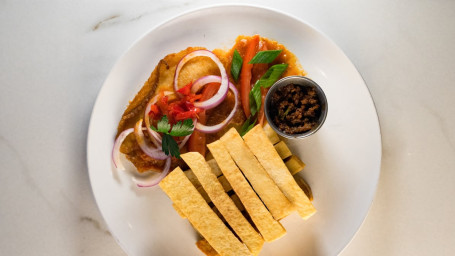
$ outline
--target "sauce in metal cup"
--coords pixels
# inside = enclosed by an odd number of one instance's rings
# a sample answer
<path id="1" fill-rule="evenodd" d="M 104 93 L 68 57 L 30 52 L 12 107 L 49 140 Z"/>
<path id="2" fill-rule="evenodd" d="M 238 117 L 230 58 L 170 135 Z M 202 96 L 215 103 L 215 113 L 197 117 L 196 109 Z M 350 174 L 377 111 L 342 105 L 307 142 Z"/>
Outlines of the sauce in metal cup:
<path id="1" fill-rule="evenodd" d="M 325 121 L 327 114 L 328 106 L 326 97 L 319 85 L 309 78 L 301 76 L 289 76 L 279 80 L 271 87 L 266 96 L 264 109 L 267 120 L 271 127 L 280 135 L 287 138 L 303 138 L 311 135 L 318 131 Z"/>

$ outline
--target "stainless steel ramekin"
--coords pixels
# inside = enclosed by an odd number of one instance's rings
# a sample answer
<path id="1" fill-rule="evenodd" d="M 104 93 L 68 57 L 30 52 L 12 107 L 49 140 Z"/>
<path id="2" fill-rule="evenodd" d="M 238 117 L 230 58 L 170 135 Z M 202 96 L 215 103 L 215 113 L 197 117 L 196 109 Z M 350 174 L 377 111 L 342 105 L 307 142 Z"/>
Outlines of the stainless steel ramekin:
<path id="1" fill-rule="evenodd" d="M 288 76 L 290 77 L 285 77 L 279 80 L 273 85 L 272 85 L 267 94 L 265 99 L 265 103 L 264 109 L 267 120 L 271 127 L 281 136 L 288 138 L 304 138 L 309 136 L 317 132 L 321 127 L 324 123 L 327 116 L 328 106 L 327 99 L 324 92 L 318 84 L 312 80 L 306 77 L 302 76 Z M 310 130 L 303 133 L 295 134 L 290 134 L 286 133 L 278 128 L 273 121 L 270 113 L 272 97 L 275 91 L 284 86 L 289 84 L 300 85 L 306 87 L 310 87 L 315 89 L 321 105 L 321 112 L 318 120 L 317 125 Z"/>

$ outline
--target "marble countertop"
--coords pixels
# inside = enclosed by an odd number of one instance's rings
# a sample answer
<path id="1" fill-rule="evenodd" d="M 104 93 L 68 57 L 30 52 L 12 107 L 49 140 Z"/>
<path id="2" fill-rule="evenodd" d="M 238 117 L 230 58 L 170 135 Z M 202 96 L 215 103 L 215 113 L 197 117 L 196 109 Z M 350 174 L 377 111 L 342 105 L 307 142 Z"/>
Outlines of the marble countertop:
<path id="1" fill-rule="evenodd" d="M 0 121 L 0 251 L 5 255 L 125 255 L 107 229 L 94 200 L 88 176 L 86 158 L 86 141 L 89 120 L 93 105 L 104 80 L 115 62 L 128 47 L 152 27 L 184 11 L 222 2 L 205 0 L 193 1 L 51 1 L 0 1 L 0 8 Z M 340 255 L 453 255 L 455 251 L 453 240 L 455 233 L 455 200 L 451 199 L 455 192 L 455 72 L 455 1 L 449 1 L 298 1 L 264 1 L 246 1 L 292 14 L 311 24 L 329 36 L 350 58 L 364 78 L 375 102 L 381 126 L 383 148 L 382 167 L 377 193 L 368 216 L 357 234 Z"/>

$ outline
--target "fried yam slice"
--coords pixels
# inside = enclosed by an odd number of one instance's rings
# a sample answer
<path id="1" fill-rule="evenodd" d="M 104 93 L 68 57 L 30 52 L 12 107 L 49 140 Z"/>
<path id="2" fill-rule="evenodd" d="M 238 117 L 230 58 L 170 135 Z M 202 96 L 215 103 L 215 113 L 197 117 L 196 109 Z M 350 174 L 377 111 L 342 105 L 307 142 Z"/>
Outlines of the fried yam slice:
<path id="1" fill-rule="evenodd" d="M 219 256 L 219 255 L 207 241 L 208 240 L 202 239 L 196 242 L 196 246 L 207 256 Z"/>
<path id="2" fill-rule="evenodd" d="M 289 159 L 285 160 L 285 164 L 288 169 L 292 175 L 294 175 L 303 170 L 305 166 L 305 164 L 300 158 L 295 155 L 292 155 Z"/>
<path id="3" fill-rule="evenodd" d="M 207 163 L 202 155 L 197 152 L 189 152 L 181 155 L 182 158 L 193 171 L 196 176 L 214 204 L 230 226 L 254 255 L 259 254 L 264 242 L 263 238 L 257 233 L 253 227 L 243 215 L 232 200 L 227 194 L 225 190 Z"/>
<path id="4" fill-rule="evenodd" d="M 184 171 L 185 174 L 188 178 L 194 185 L 198 189 L 201 185 L 199 181 L 191 169 Z M 218 177 L 222 175 L 222 173 L 215 160 L 213 159 L 209 160 L 207 162 L 211 168 L 212 172 Z M 227 191 L 229 191 L 228 189 Z"/>
<path id="5" fill-rule="evenodd" d="M 284 141 L 281 141 L 274 145 L 274 147 L 277 152 L 283 160 L 293 155 L 292 154 L 292 153 Z"/>
<path id="6" fill-rule="evenodd" d="M 239 210 L 243 212 L 244 210 L 245 212 L 245 209 L 240 199 L 237 194 L 234 194 L 230 196 L 233 201 Z"/>
<path id="7" fill-rule="evenodd" d="M 221 169 L 224 175 L 231 185 L 257 228 L 262 235 L 265 241 L 270 242 L 275 240 L 285 235 L 286 231 L 282 225 L 276 220 L 273 217 L 264 205 L 243 175 L 229 154 L 226 153 L 227 150 L 221 141 L 217 141 L 208 145 L 208 147 Z"/>
<path id="8" fill-rule="evenodd" d="M 172 86 L 176 67 L 179 61 L 187 54 L 196 50 L 205 49 L 201 47 L 190 47 L 177 53 L 173 53 L 166 56 L 160 60 L 148 79 L 140 90 L 129 104 L 122 116 L 117 129 L 117 133 L 116 137 L 123 131 L 134 126 L 139 119 L 144 117 L 145 107 L 152 98 L 160 92 L 164 90 L 173 90 Z M 130 135 L 125 140 L 120 149 L 121 152 L 125 154 L 127 159 L 133 163 L 139 172 L 152 171 L 161 172 L 165 162 L 164 160 L 157 160 L 150 157 L 143 152 L 136 141 L 134 135 Z M 207 58 L 196 58 L 186 64 L 179 77 L 179 85 L 182 86 L 202 76 L 213 74 L 219 74 L 219 70 L 214 62 Z M 182 166 L 182 160 L 173 159 L 172 164 L 172 169 L 178 165 Z"/>
<path id="9" fill-rule="evenodd" d="M 296 175 L 294 175 L 294 177 L 297 183 L 302 189 L 308 197 L 310 201 L 313 201 L 313 196 L 311 188 L 308 184 L 303 177 Z"/>
<path id="10" fill-rule="evenodd" d="M 219 167 L 214 159 L 209 159 L 211 160 L 207 160 L 207 163 L 210 167 L 213 173 L 218 177 L 222 175 L 222 173 Z"/>
<path id="11" fill-rule="evenodd" d="M 241 243 L 222 221 L 213 211 L 198 192 L 179 167 L 177 167 L 165 178 L 158 184 L 164 192 L 168 195 L 173 202 L 182 212 L 197 230 L 210 244 L 220 255 L 225 256 L 252 255 L 245 245 Z"/>
<path id="12" fill-rule="evenodd" d="M 294 209 L 293 205 L 274 182 L 249 149 L 237 131 L 233 128 L 220 138 L 220 139 L 232 158 L 241 170 L 272 215 L 277 221 L 289 215 Z M 222 163 L 218 162 L 219 166 Z"/>
<path id="13" fill-rule="evenodd" d="M 175 203 L 172 204 L 173 207 L 179 215 L 181 218 L 186 219 L 186 217 L 182 211 L 177 207 Z"/>
<path id="14" fill-rule="evenodd" d="M 302 218 L 307 219 L 317 211 L 301 188 L 300 188 L 275 149 L 272 143 L 268 140 L 267 136 L 261 126 L 258 125 L 253 128 L 243 137 L 245 142 L 248 147 L 259 161 L 270 176 L 287 197 L 294 205 Z"/>
<path id="15" fill-rule="evenodd" d="M 266 123 L 263 128 L 265 133 L 266 133 L 268 138 L 272 144 L 275 144 L 279 142 L 280 140 L 279 136 L 278 135 L 272 128 L 268 123 Z"/>

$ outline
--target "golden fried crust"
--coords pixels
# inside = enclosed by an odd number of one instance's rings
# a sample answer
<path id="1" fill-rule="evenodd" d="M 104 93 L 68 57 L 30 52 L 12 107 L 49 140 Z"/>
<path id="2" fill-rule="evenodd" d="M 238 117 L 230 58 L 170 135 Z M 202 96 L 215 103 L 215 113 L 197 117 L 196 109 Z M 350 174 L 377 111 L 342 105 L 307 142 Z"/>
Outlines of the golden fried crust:
<path id="1" fill-rule="evenodd" d="M 275 149 L 283 160 L 293 155 L 292 154 L 292 153 L 284 141 L 281 141 L 274 145 L 274 147 Z"/>
<path id="2" fill-rule="evenodd" d="M 289 159 L 285 160 L 285 164 L 288 169 L 292 175 L 294 175 L 303 170 L 305 166 L 305 164 L 300 158 L 295 155 L 292 155 Z"/>
<path id="3" fill-rule="evenodd" d="M 203 239 L 196 242 L 196 246 L 207 256 L 219 256 L 219 255 L 207 241 L 208 240 Z"/>
<path id="4" fill-rule="evenodd" d="M 188 179 L 180 168 L 176 168 L 165 178 L 158 184 L 164 192 L 168 195 L 173 202 L 181 211 L 195 228 L 210 244 L 220 255 L 232 256 L 251 255 L 251 254 L 245 245 L 241 243 L 209 206 Z"/>
<path id="5" fill-rule="evenodd" d="M 216 159 L 209 159 L 211 160 L 207 160 L 207 163 L 210 167 L 213 173 L 218 177 L 222 175 L 222 173 L 220 169 L 215 160 Z"/>
<path id="6" fill-rule="evenodd" d="M 216 142 L 209 144 L 208 147 L 218 164 L 224 175 L 231 185 L 236 193 L 236 194 L 247 211 L 252 220 L 263 237 L 265 241 L 270 242 L 275 240 L 285 235 L 286 231 L 280 223 L 273 218 L 271 214 L 266 208 L 243 175 L 236 165 L 234 161 L 228 153 L 227 155 L 227 150 L 221 141 L 216 141 Z"/>
<path id="7" fill-rule="evenodd" d="M 232 228 L 253 254 L 258 255 L 264 242 L 262 238 L 255 230 L 243 215 L 232 200 L 227 194 L 221 183 L 218 180 L 215 174 L 214 174 L 202 155 L 197 152 L 191 152 L 180 155 L 193 171 L 196 176 L 214 204 Z"/>
<path id="8" fill-rule="evenodd" d="M 146 105 L 155 95 L 164 90 L 173 90 L 173 80 L 177 63 L 187 54 L 195 50 L 206 49 L 201 47 L 190 47 L 182 51 L 168 55 L 160 61 L 153 71 L 148 79 L 140 90 L 129 104 L 127 108 L 124 112 L 117 128 L 117 136 L 123 131 L 134 126 L 139 119 L 143 118 Z M 133 163 L 139 172 L 152 171 L 161 172 L 165 162 L 164 160 L 155 160 L 144 154 L 138 145 L 134 136 L 130 135 L 125 140 L 120 149 L 121 152 L 125 154 L 128 160 Z M 199 77 L 199 75 L 205 75 L 216 70 L 216 65 L 208 59 L 203 59 L 197 62 L 191 62 L 186 65 L 179 77 L 179 83 L 185 83 Z M 171 167 L 172 169 L 178 166 L 185 167 L 184 162 L 173 157 Z M 195 72 L 196 66 L 200 67 L 199 72 Z"/>
<path id="9" fill-rule="evenodd" d="M 251 184 L 254 189 L 271 213 L 275 219 L 279 220 L 289 215 L 294 210 L 295 210 L 292 204 L 283 193 L 271 178 L 248 148 L 243 140 L 235 129 L 230 129 L 226 134 L 222 136 L 220 140 L 222 141 L 225 147 L 240 169 Z"/>
<path id="10" fill-rule="evenodd" d="M 183 57 L 189 53 L 197 50 L 206 49 L 201 47 L 190 47 L 182 51 L 168 55 L 159 62 L 141 89 L 130 103 L 123 114 L 118 126 L 117 132 L 117 136 L 123 131 L 134 126 L 137 121 L 144 116 L 145 107 L 150 100 L 161 91 L 169 90 L 173 91 L 173 86 L 175 71 L 178 64 Z M 126 154 L 127 159 L 133 163 L 139 172 L 152 171 L 161 172 L 165 162 L 164 160 L 156 160 L 151 158 L 142 152 L 137 143 L 135 137 L 131 135 L 127 137 L 120 149 L 122 153 Z M 178 79 L 178 86 L 181 87 L 201 77 L 208 75 L 221 75 L 217 66 L 211 59 L 204 57 L 196 57 L 185 64 L 181 70 Z M 230 93 L 223 103 L 207 112 L 207 125 L 217 124 L 229 114 L 234 104 L 234 96 Z M 240 107 L 237 109 L 233 119 L 228 126 L 216 133 L 208 136 L 208 142 L 218 139 L 229 127 L 236 127 L 241 125 L 245 119 L 243 112 Z M 215 51 L 215 53 L 226 67 L 228 59 L 223 51 Z M 184 162 L 177 159 L 173 158 L 171 168 L 178 166 L 185 168 Z"/>
<path id="11" fill-rule="evenodd" d="M 275 145 L 276 144 L 281 141 L 278 135 L 271 127 L 268 123 L 266 123 L 263 128 L 267 136 L 271 143 Z"/>
<path id="12" fill-rule="evenodd" d="M 201 47 L 190 47 L 182 51 L 168 55 L 160 61 L 153 71 L 150 76 L 141 89 L 130 103 L 122 116 L 117 129 L 117 136 L 124 130 L 133 127 L 136 122 L 141 118 L 143 118 L 146 105 L 155 95 L 164 90 L 173 90 L 173 81 L 176 67 L 180 60 L 187 54 L 196 50 L 206 49 Z M 128 160 L 133 163 L 139 172 L 152 171 L 161 172 L 165 162 L 164 160 L 156 160 L 151 158 L 142 152 L 136 141 L 135 137 L 131 135 L 126 138 L 125 142 L 121 147 L 120 151 L 125 154 Z M 178 83 L 180 87 L 200 77 L 211 74 L 219 75 L 219 71 L 216 65 L 208 58 L 197 57 L 189 62 L 183 67 L 179 76 Z M 171 168 L 179 166 L 183 168 L 185 165 L 183 161 L 173 158 Z"/>
<path id="13" fill-rule="evenodd" d="M 249 131 L 243 138 L 248 147 L 259 161 L 270 176 L 287 197 L 294 205 L 296 207 L 297 211 L 302 218 L 306 219 L 312 216 L 316 211 L 309 199 L 298 185 L 275 149 L 272 143 L 268 139 L 261 126 L 258 125 Z"/>

